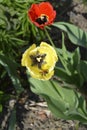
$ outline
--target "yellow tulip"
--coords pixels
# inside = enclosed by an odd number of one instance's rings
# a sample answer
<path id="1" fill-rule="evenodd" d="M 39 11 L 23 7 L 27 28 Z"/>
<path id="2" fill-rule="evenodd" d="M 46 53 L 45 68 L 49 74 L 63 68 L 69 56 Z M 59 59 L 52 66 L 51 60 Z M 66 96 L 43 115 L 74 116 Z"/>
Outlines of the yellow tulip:
<path id="1" fill-rule="evenodd" d="M 50 45 L 45 42 L 41 42 L 40 46 L 36 47 L 36 45 L 34 44 L 25 51 L 22 57 L 21 63 L 23 67 L 24 66 L 29 70 L 30 74 L 33 78 L 36 78 L 42 80 L 49 80 L 54 74 L 54 68 L 56 63 L 58 59 L 55 49 Z"/>

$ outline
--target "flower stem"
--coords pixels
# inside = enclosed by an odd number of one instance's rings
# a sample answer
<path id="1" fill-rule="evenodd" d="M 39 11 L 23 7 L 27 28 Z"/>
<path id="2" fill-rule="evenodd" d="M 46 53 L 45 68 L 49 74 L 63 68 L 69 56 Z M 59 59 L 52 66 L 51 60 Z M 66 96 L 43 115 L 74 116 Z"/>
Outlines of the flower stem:
<path id="1" fill-rule="evenodd" d="M 44 29 L 46 34 L 46 35 L 48 38 L 52 46 L 55 48 L 55 46 L 48 32 L 46 28 Z"/>

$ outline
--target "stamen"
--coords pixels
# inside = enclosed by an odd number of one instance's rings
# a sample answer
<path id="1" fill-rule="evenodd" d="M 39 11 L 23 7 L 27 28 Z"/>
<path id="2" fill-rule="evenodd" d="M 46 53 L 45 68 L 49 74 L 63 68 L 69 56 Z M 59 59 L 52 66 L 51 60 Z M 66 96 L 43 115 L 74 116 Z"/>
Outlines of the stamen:
<path id="1" fill-rule="evenodd" d="M 40 16 L 40 17 L 36 19 L 36 22 L 41 25 L 41 24 L 45 24 L 48 20 L 48 17 L 45 15 L 44 15 Z"/>
<path id="2" fill-rule="evenodd" d="M 46 60 L 45 62 L 44 60 L 46 56 L 46 54 L 39 54 L 39 52 L 36 52 L 36 55 L 30 55 L 30 57 L 32 60 L 32 65 L 31 66 L 37 65 L 40 70 L 42 65 L 42 64 L 46 64 Z"/>

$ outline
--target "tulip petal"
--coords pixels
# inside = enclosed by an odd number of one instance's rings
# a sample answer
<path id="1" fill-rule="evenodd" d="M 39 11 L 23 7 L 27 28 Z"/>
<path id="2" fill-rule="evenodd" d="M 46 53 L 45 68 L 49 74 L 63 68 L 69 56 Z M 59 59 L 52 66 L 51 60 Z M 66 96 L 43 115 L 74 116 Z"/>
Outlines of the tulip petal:
<path id="1" fill-rule="evenodd" d="M 43 80 L 49 80 L 54 74 L 54 68 L 56 63 L 58 59 L 56 52 L 53 47 L 45 42 L 41 42 L 40 46 L 35 47 L 37 46 L 34 44 L 25 51 L 22 57 L 21 63 L 23 67 L 24 65 L 29 71 L 31 76 L 38 79 Z"/>
<path id="2" fill-rule="evenodd" d="M 50 25 L 52 24 L 56 16 L 56 12 L 53 8 L 51 4 L 48 2 L 42 2 L 38 4 L 32 4 L 31 8 L 28 10 L 28 16 L 33 23 L 38 27 L 42 29 L 44 29 L 45 26 Z M 41 18 L 43 17 L 41 16 L 45 16 L 42 18 L 45 18 L 45 20 Z"/>

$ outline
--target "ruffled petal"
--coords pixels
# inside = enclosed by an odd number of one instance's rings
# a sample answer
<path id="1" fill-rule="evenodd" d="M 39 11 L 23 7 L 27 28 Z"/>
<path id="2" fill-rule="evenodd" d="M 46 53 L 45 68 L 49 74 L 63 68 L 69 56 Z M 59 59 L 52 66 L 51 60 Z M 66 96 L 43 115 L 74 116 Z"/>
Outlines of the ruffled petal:
<path id="1" fill-rule="evenodd" d="M 30 66 L 31 60 L 29 57 L 29 53 L 34 49 L 36 48 L 36 45 L 34 43 L 31 47 L 26 50 L 22 56 L 22 58 L 21 62 L 22 66 Z"/>
<path id="2" fill-rule="evenodd" d="M 50 25 L 52 24 L 56 16 L 56 12 L 53 8 L 51 4 L 48 2 L 42 2 L 39 4 L 32 4 L 31 8 L 28 10 L 28 16 L 33 23 L 38 27 L 42 29 L 44 29 L 45 26 Z M 46 18 L 47 16 L 47 20 L 46 20 L 43 22 L 41 18 L 42 16 L 43 14 Z"/>
<path id="3" fill-rule="evenodd" d="M 58 59 L 56 52 L 53 47 L 48 44 L 45 42 L 41 42 L 40 46 L 36 47 L 36 45 L 34 44 L 25 51 L 22 57 L 21 63 L 23 67 L 24 65 L 29 71 L 31 76 L 35 78 L 43 80 L 47 80 L 51 78 L 53 76 L 54 72 L 54 68 L 56 63 Z"/>

